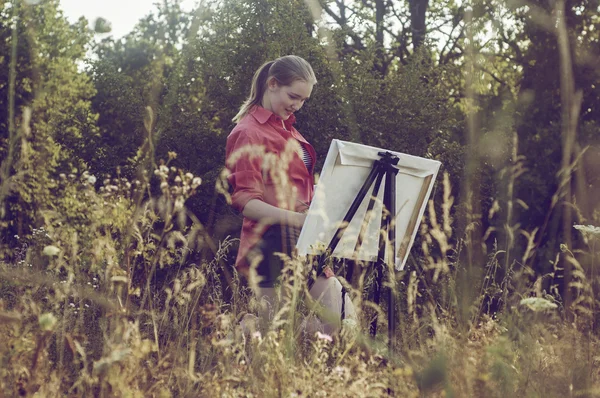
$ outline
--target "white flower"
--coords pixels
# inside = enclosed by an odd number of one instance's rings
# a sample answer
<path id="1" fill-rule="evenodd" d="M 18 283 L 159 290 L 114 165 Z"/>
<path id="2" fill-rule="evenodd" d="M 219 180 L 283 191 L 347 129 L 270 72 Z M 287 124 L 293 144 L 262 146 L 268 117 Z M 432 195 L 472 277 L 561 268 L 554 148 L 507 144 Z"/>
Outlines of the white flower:
<path id="1" fill-rule="evenodd" d="M 600 237 L 600 227 L 598 227 L 591 225 L 574 225 L 574 228 L 578 230 L 584 234 L 584 236 L 596 236 Z"/>
<path id="2" fill-rule="evenodd" d="M 520 300 L 520 305 L 526 306 L 533 311 L 538 312 L 558 308 L 557 304 L 554 303 L 546 299 L 537 297 L 531 297 Z"/>
<path id="3" fill-rule="evenodd" d="M 338 376 L 343 376 L 345 372 L 345 370 L 344 368 L 340 366 L 336 366 L 333 370 L 333 374 L 334 373 Z"/>
<path id="4" fill-rule="evenodd" d="M 44 247 L 43 252 L 44 255 L 51 257 L 56 256 L 60 253 L 60 249 L 58 247 L 51 245 L 47 245 L 49 246 Z"/>
<path id="5" fill-rule="evenodd" d="M 160 172 L 167 174 L 169 172 L 169 168 L 167 166 L 163 165 L 162 164 L 159 168 Z"/>
<path id="6" fill-rule="evenodd" d="M 200 184 L 201 186 L 202 179 L 199 177 L 195 177 L 192 182 L 192 184 L 191 184 L 193 189 L 197 188 Z"/>
<path id="7" fill-rule="evenodd" d="M 168 187 L 168 183 L 165 181 L 164 181 L 160 184 L 160 188 L 162 189 L 166 189 Z"/>
<path id="8" fill-rule="evenodd" d="M 331 336 L 327 334 L 319 332 L 317 332 L 317 338 L 327 341 L 332 342 L 333 340 Z"/>
<path id="9" fill-rule="evenodd" d="M 97 180 L 95 176 L 91 175 L 89 177 L 88 175 L 87 181 L 91 184 L 95 184 Z"/>
<path id="10" fill-rule="evenodd" d="M 182 182 L 182 180 L 180 176 L 176 176 L 174 180 L 175 182 L 180 183 Z"/>
<path id="11" fill-rule="evenodd" d="M 185 176 L 188 180 L 192 180 L 194 177 L 192 173 L 189 172 L 185 174 Z"/>

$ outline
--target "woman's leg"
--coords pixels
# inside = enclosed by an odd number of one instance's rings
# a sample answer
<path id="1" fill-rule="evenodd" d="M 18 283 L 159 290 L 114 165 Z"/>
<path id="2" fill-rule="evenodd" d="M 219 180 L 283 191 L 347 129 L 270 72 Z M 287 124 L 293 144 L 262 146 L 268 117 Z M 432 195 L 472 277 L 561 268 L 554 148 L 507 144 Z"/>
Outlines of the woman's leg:
<path id="1" fill-rule="evenodd" d="M 318 277 L 310 291 L 311 297 L 322 305 L 322 313 L 320 317 L 323 323 L 323 332 L 330 334 L 334 333 L 340 329 L 341 325 L 342 291 L 342 286 L 338 279 L 334 277 L 328 278 Z M 355 319 L 356 315 L 354 307 L 349 295 L 347 293 L 344 298 L 345 300 L 345 313 L 347 319 Z"/>

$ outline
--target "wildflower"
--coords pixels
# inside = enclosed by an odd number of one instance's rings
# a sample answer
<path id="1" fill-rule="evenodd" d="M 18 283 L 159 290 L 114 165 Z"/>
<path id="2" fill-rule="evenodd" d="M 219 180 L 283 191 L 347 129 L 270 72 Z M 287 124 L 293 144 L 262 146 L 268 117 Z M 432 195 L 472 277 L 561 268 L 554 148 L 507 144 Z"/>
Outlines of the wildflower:
<path id="1" fill-rule="evenodd" d="M 162 164 L 159 168 L 160 172 L 167 174 L 169 172 L 169 168 L 167 166 L 163 165 Z"/>
<path id="2" fill-rule="evenodd" d="M 53 330 L 57 322 L 57 320 L 55 316 L 51 313 L 45 313 L 41 315 L 40 315 L 38 319 L 38 321 L 40 328 L 44 331 L 49 331 Z"/>
<path id="3" fill-rule="evenodd" d="M 47 245 L 49 246 L 44 247 L 43 252 L 44 255 L 51 257 L 56 256 L 59 254 L 60 250 L 58 247 L 51 245 Z"/>
<path id="4" fill-rule="evenodd" d="M 176 167 L 173 166 L 170 168 L 171 172 L 175 173 L 177 171 Z"/>
<path id="5" fill-rule="evenodd" d="M 88 175 L 87 181 L 91 184 L 95 184 L 97 180 L 95 176 L 91 175 L 89 177 Z"/>
<path id="6" fill-rule="evenodd" d="M 185 174 L 185 176 L 188 180 L 192 180 L 194 177 L 192 173 L 189 172 Z"/>
<path id="7" fill-rule="evenodd" d="M 176 159 L 177 155 L 177 153 L 173 151 L 169 151 L 168 154 L 169 159 Z"/>
<path id="8" fill-rule="evenodd" d="M 192 182 L 192 184 L 191 184 L 193 189 L 197 188 L 200 185 L 202 181 L 200 177 L 195 177 Z"/>
<path id="9" fill-rule="evenodd" d="M 317 338 L 320 339 L 327 341 L 332 342 L 333 340 L 331 336 L 327 334 L 319 332 L 317 332 Z"/>
<path id="10" fill-rule="evenodd" d="M 59 177 L 62 179 L 66 179 L 66 177 L 65 173 L 61 173 L 60 175 L 59 173 Z"/>
<path id="11" fill-rule="evenodd" d="M 181 183 L 182 181 L 181 177 L 180 176 L 176 176 L 178 177 L 175 177 L 174 181 L 177 183 Z"/>
<path id="12" fill-rule="evenodd" d="M 584 236 L 589 237 L 600 237 L 600 227 L 598 227 L 591 225 L 574 225 L 574 228 L 580 231 Z"/>
<path id="13" fill-rule="evenodd" d="M 168 187 L 168 183 L 165 181 L 164 181 L 160 184 L 160 188 L 163 189 L 169 188 Z"/>
<path id="14" fill-rule="evenodd" d="M 344 375 L 345 371 L 345 369 L 341 366 L 337 366 L 333 369 L 333 373 L 340 377 Z"/>
<path id="15" fill-rule="evenodd" d="M 520 305 L 526 306 L 533 311 L 538 312 L 558 308 L 557 304 L 554 303 L 546 299 L 537 297 L 531 297 L 520 300 Z"/>

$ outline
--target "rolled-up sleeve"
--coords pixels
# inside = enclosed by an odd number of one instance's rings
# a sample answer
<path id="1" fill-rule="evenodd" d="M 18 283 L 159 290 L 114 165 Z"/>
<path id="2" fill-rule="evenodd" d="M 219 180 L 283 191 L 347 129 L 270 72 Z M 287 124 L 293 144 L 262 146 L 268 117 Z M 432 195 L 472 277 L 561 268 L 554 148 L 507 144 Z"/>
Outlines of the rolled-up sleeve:
<path id="1" fill-rule="evenodd" d="M 228 182 L 233 187 L 233 192 L 231 197 L 233 207 L 242 212 L 246 204 L 253 199 L 264 200 L 264 183 L 262 173 L 262 160 L 265 148 L 257 134 L 251 131 L 243 130 L 239 130 L 231 133 L 227 140 L 226 149 L 226 166 L 229 171 Z"/>

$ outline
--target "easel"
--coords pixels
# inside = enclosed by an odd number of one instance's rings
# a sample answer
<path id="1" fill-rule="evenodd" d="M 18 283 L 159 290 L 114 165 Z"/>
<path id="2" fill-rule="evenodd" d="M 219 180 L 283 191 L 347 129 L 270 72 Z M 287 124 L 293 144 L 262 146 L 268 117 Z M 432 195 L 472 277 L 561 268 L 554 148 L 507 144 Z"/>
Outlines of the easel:
<path id="1" fill-rule="evenodd" d="M 395 227 L 394 216 L 396 212 L 396 176 L 399 170 L 396 166 L 400 159 L 389 152 L 379 152 L 380 159 L 374 161 L 372 168 L 367 178 L 356 196 L 338 229 L 329 244 L 325 253 L 333 253 L 350 222 L 354 217 L 365 197 L 374 183 L 373 192 L 370 198 L 358 238 L 353 253 L 358 253 L 362 245 L 363 238 L 369 222 L 384 175 L 385 177 L 385 189 L 383 197 L 383 208 L 381 216 L 381 228 L 384 233 L 379 235 L 378 254 L 375 264 L 377 274 L 374 295 L 374 304 L 379 305 L 385 268 L 391 272 L 388 276 L 392 286 L 388 288 L 388 339 L 390 351 L 392 347 L 392 338 L 395 332 L 395 320 L 393 287 L 395 279 L 394 271 L 395 245 Z M 376 336 L 378 317 L 376 313 L 370 325 L 371 336 Z M 321 255 L 317 263 L 317 275 L 321 275 L 325 264 L 324 255 Z M 342 304 L 341 319 L 345 319 L 345 296 L 347 292 L 343 287 L 342 292 Z M 354 267 L 350 267 L 347 272 L 346 279 L 351 282 Z"/>

